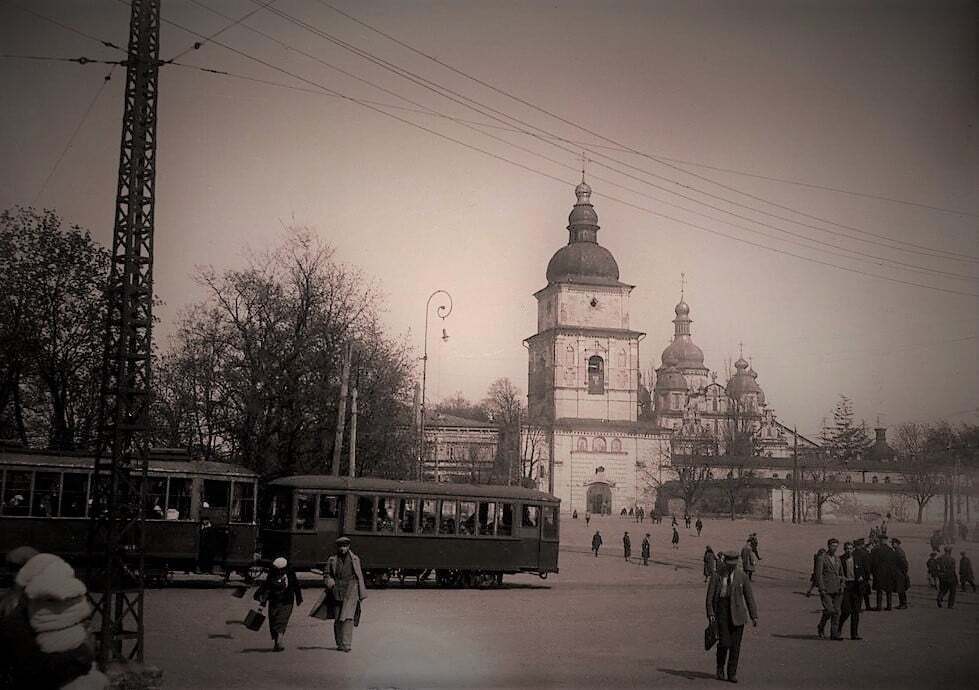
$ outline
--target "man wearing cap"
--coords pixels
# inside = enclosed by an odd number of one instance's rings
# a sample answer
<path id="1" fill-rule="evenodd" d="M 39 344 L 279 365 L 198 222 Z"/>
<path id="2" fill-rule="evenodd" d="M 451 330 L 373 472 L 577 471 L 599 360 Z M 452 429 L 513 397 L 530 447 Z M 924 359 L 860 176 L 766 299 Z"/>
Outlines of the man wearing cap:
<path id="1" fill-rule="evenodd" d="M 737 551 L 725 553 L 719 571 L 712 575 L 707 588 L 706 609 L 709 624 L 716 626 L 718 638 L 716 662 L 716 675 L 719 680 L 727 680 L 736 683 L 739 658 L 744 626 L 750 617 L 753 626 L 757 626 L 758 615 L 750 581 L 743 571 L 736 568 L 739 558 Z"/>
<path id="2" fill-rule="evenodd" d="M 839 624 L 844 587 L 844 579 L 841 561 L 836 554 L 839 543 L 838 539 L 832 538 L 827 541 L 827 550 L 820 560 L 817 569 L 817 585 L 823 609 L 817 628 L 817 633 L 820 638 L 825 638 L 824 630 L 827 622 L 831 623 L 831 639 L 838 640 L 843 639 L 839 632 Z"/>
<path id="3" fill-rule="evenodd" d="M 360 558 L 350 550 L 351 540 L 346 537 L 340 537 L 336 542 L 338 553 L 328 559 L 324 575 L 325 586 L 339 605 L 334 624 L 335 639 L 338 651 L 351 652 L 353 628 L 359 624 L 361 613 L 361 602 L 367 595 Z"/>
<path id="4" fill-rule="evenodd" d="M 937 601 L 937 605 L 941 608 L 946 594 L 948 594 L 948 609 L 954 608 L 957 586 L 957 581 L 955 565 L 951 546 L 944 546 L 944 553 L 938 560 L 939 591 Z"/>

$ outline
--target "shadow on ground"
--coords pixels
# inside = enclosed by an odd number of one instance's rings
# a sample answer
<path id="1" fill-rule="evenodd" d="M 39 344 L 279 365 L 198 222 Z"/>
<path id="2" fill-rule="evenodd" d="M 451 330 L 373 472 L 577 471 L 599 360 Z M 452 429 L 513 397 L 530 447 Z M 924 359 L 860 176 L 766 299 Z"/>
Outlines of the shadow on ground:
<path id="1" fill-rule="evenodd" d="M 679 677 L 688 680 L 714 680 L 716 675 L 700 671 L 682 670 L 659 668 L 658 671 L 673 676 Z"/>

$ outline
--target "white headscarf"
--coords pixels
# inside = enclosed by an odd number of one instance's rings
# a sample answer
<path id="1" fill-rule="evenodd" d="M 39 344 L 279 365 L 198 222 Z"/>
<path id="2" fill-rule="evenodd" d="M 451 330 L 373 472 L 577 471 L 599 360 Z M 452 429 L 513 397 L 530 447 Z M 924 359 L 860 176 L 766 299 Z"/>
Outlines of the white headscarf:
<path id="1" fill-rule="evenodd" d="M 272 563 L 273 566 L 279 569 L 284 569 L 288 563 L 286 558 L 282 557 L 277 557 Z"/>

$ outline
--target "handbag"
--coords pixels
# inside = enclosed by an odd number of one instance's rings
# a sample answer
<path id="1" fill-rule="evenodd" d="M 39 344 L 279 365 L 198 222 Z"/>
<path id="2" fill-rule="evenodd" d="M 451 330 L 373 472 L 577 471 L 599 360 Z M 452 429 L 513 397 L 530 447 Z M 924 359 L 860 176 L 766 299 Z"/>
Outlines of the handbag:
<path id="1" fill-rule="evenodd" d="M 709 650 L 718 642 L 718 637 L 715 623 L 711 621 L 704 630 L 704 646 L 705 652 Z"/>
<path id="2" fill-rule="evenodd" d="M 266 618 L 260 606 L 259 608 L 250 609 L 246 615 L 244 622 L 245 627 L 253 631 L 259 631 L 262 627 Z"/>

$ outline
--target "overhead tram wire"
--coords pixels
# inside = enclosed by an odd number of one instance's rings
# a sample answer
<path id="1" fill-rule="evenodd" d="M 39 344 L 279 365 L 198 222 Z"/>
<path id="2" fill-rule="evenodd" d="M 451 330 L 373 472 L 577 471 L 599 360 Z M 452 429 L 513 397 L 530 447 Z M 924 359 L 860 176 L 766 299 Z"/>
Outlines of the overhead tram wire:
<path id="1" fill-rule="evenodd" d="M 240 18 L 235 20 L 210 36 L 201 41 L 196 42 L 185 50 L 177 54 L 165 62 L 172 63 L 194 50 L 199 50 L 213 39 L 234 27 L 240 24 L 259 12 L 266 9 L 279 0 L 268 0 L 265 4 L 257 7 Z"/>
<path id="2" fill-rule="evenodd" d="M 29 8 L 23 5 L 15 4 L 14 7 L 19 10 L 29 14 L 60 27 L 68 31 L 89 39 L 109 48 L 114 49 L 123 53 L 127 53 L 126 49 L 117 45 L 113 42 L 104 40 L 83 31 L 77 28 L 66 24 Z"/>
<path id="3" fill-rule="evenodd" d="M 548 173 L 432 129 L 385 111 L 375 106 L 365 104 L 316 82 L 222 42 L 215 40 L 213 42 L 231 52 L 269 68 L 333 94 L 342 99 L 358 105 L 476 152 L 564 185 L 569 185 L 568 181 Z M 649 208 L 610 195 L 604 194 L 603 197 L 621 204 L 663 219 L 769 251 L 825 266 L 889 282 L 951 294 L 979 298 L 979 294 L 908 281 L 872 273 L 797 254 L 758 243 L 667 215 Z M 203 39 L 203 35 L 172 20 L 161 18 L 163 22 Z M 127 0 L 117 0 L 121 4 L 128 5 Z"/>
<path id="4" fill-rule="evenodd" d="M 540 128 L 481 103 L 408 70 L 402 68 L 386 60 L 335 37 L 279 9 L 270 9 L 270 13 L 274 14 L 363 58 L 419 86 L 484 116 L 505 124 L 510 124 L 493 113 L 535 129 Z M 977 281 L 979 277 L 949 272 L 865 253 L 858 250 L 853 250 L 795 233 L 773 225 L 737 214 L 667 188 L 660 186 L 598 161 L 593 161 L 605 168 L 667 193 L 672 194 L 728 215 L 809 241 L 862 255 L 872 259 L 906 267 L 917 272 L 931 273 L 968 281 Z M 625 163 L 620 163 L 641 172 L 668 181 L 695 192 L 716 198 L 722 201 L 783 220 L 833 234 L 841 234 L 852 239 L 873 244 L 881 244 L 829 230 L 757 209 L 680 183 L 670 178 L 666 178 Z M 548 144 L 576 156 L 577 152 L 549 141 L 532 132 L 523 132 Z M 914 253 L 922 253 L 888 245 L 883 245 L 890 249 Z M 415 102 L 397 94 L 393 94 L 409 102 Z M 947 258 L 931 254 L 926 254 L 932 258 Z M 519 148 L 511 142 L 500 140 L 510 145 Z M 482 132 L 486 136 L 499 139 Z"/>
<path id="5" fill-rule="evenodd" d="M 671 163 L 664 157 L 659 157 L 638 150 L 563 117 L 476 77 L 416 48 L 377 28 L 335 7 L 325 0 L 316 0 L 322 5 L 411 51 L 453 72 L 482 86 L 566 124 L 614 145 L 620 150 L 643 157 L 675 170 L 760 202 L 788 211 L 807 218 L 892 242 L 924 250 L 935 251 L 952 256 L 961 256 L 971 261 L 979 261 L 979 257 L 941 250 L 897 239 L 820 217 L 761 197 L 702 175 L 686 170 Z M 940 209 L 952 213 L 961 213 L 944 209 Z M 973 216 L 978 214 L 961 214 Z"/>

